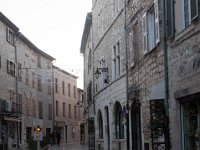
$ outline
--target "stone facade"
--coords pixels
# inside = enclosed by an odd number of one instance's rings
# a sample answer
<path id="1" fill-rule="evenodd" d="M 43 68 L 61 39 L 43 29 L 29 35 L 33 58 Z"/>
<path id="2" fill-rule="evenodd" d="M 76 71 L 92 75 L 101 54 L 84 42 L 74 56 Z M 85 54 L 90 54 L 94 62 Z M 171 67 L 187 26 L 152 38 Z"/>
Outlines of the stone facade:
<path id="1" fill-rule="evenodd" d="M 90 45 L 92 52 L 93 64 L 93 73 L 89 76 L 85 73 L 84 81 L 86 85 L 84 88 L 86 93 L 92 92 L 92 105 L 86 104 L 86 108 L 94 110 L 95 128 L 95 143 L 96 149 L 150 149 L 156 149 L 159 147 L 165 147 L 165 149 L 198 149 L 200 144 L 198 140 L 200 139 L 199 131 L 200 126 L 199 77 L 199 65 L 200 67 L 199 47 L 200 43 L 199 34 L 200 27 L 199 22 L 199 1 L 190 1 L 190 4 L 186 1 L 177 0 L 175 4 L 172 0 L 163 1 L 157 0 L 128 0 L 122 1 L 114 0 L 110 1 L 106 0 L 93 0 L 92 7 L 92 18 L 91 29 L 87 32 L 91 34 L 91 38 L 86 37 L 84 31 L 82 42 L 85 37 Z M 85 46 L 82 50 L 84 57 L 84 71 L 88 71 L 88 50 Z M 92 91 L 87 90 L 88 81 L 92 81 Z M 125 116 L 128 108 L 128 119 Z M 117 117 L 120 113 L 122 120 Z M 86 102 L 88 97 L 86 96 Z"/>
<path id="2" fill-rule="evenodd" d="M 1 57 L 0 80 L 0 97 L 2 104 L 1 117 L 0 122 L 1 133 L 4 137 L 4 140 L 1 139 L 1 146 L 3 144 L 8 145 L 8 150 L 13 146 L 21 145 L 25 144 L 29 137 L 33 135 L 34 129 L 37 125 L 38 119 L 41 124 L 42 130 L 44 136 L 49 134 L 53 126 L 52 117 L 52 108 L 53 100 L 51 88 L 52 74 L 52 62 L 54 58 L 40 50 L 23 35 L 19 33 L 19 29 L 7 18 L 1 13 L 0 16 L 0 29 L 1 41 L 0 39 L 1 48 L 0 53 Z M 48 88 L 50 88 L 50 93 L 48 93 Z"/>

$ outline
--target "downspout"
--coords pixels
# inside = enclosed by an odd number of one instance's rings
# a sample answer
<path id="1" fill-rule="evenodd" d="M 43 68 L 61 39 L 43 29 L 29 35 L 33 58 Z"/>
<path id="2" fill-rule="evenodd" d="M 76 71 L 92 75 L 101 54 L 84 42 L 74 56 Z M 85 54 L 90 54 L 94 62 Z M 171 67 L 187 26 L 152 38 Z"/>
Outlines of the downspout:
<path id="1" fill-rule="evenodd" d="M 129 85 L 128 87 L 128 59 L 127 44 L 127 25 L 126 20 L 127 22 L 126 13 L 126 0 L 124 0 L 124 16 L 125 14 L 124 18 L 124 22 L 125 38 L 125 48 L 126 54 L 125 52 L 126 56 L 125 55 L 126 59 L 126 106 L 127 104 L 126 109 L 127 109 L 126 112 L 127 110 L 126 115 L 126 126 L 127 124 L 126 133 L 127 149 L 128 150 L 130 149 L 130 137 L 129 132 L 130 134 L 129 129 L 129 109 L 130 111 L 129 106 L 129 102 L 128 89 Z"/>
<path id="2" fill-rule="evenodd" d="M 168 150 L 170 149 L 170 141 L 169 124 L 169 85 L 168 68 L 168 53 L 167 49 L 168 51 L 167 42 L 167 36 L 168 32 L 167 27 L 166 10 L 166 0 L 163 0 L 163 43 L 164 59 L 164 74 L 165 90 L 165 96 L 164 103 L 166 116 L 165 120 L 166 126 L 165 132 L 166 148 Z"/>

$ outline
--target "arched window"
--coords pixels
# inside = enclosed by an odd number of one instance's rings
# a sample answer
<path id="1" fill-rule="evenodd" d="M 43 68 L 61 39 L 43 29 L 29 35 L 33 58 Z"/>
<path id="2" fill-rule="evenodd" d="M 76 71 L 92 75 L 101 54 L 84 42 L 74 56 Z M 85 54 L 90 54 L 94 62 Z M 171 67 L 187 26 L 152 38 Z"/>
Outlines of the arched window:
<path id="1" fill-rule="evenodd" d="M 116 138 L 119 139 L 123 139 L 124 137 L 124 130 L 123 119 L 122 115 L 123 116 L 122 112 L 122 108 L 119 102 L 118 101 L 115 105 L 115 116 L 116 114 L 115 119 L 115 126 Z"/>
<path id="2" fill-rule="evenodd" d="M 99 109 L 98 114 L 98 129 L 99 135 L 99 139 L 103 139 L 103 120 L 101 111 Z"/>

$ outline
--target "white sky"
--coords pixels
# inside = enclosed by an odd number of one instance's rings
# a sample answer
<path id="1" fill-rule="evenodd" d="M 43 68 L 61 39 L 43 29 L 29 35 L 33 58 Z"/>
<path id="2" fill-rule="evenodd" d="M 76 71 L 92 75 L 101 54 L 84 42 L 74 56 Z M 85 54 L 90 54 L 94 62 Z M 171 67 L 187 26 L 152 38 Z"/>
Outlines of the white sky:
<path id="1" fill-rule="evenodd" d="M 80 48 L 81 40 L 85 22 L 86 14 L 91 11 L 92 4 L 92 0 L 0 0 L 0 11 L 19 28 L 22 33 L 35 45 L 40 49 L 46 53 L 57 59 L 56 60 L 55 65 L 79 77 L 78 82 L 78 87 L 83 89 L 83 58 L 80 53 Z"/>

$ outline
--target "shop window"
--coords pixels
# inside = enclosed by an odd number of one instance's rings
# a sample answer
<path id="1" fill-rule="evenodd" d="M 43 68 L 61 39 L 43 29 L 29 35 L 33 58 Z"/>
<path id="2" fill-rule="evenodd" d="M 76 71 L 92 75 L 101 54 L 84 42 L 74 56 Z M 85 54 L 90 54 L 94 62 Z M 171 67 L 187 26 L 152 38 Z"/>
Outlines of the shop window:
<path id="1" fill-rule="evenodd" d="M 200 145 L 199 135 L 200 133 L 198 133 L 200 129 L 200 102 L 199 100 L 193 101 L 187 101 L 183 103 L 182 104 L 182 129 L 183 135 L 182 133 L 183 139 L 183 144 L 184 150 L 197 150 L 198 146 L 199 145 Z"/>

